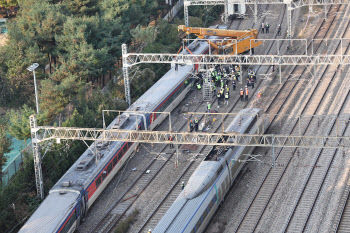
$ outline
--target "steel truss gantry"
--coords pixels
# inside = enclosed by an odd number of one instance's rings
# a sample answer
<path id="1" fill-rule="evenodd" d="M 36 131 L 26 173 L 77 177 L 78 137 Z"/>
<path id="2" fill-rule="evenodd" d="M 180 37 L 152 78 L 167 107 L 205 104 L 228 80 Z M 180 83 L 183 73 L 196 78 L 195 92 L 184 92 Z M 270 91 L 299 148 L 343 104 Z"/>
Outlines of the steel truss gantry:
<path id="1" fill-rule="evenodd" d="M 40 144 L 39 146 L 40 141 L 38 139 L 38 130 L 37 121 L 35 115 L 31 115 L 29 120 L 30 120 L 31 135 L 33 152 L 34 165 L 36 182 L 37 194 L 42 200 L 44 197 L 43 179 L 41 165 L 41 161 Z"/>
<path id="2" fill-rule="evenodd" d="M 224 125 L 222 133 L 200 132 L 195 132 L 191 133 L 185 132 L 174 132 L 170 130 L 162 131 L 146 131 L 118 129 L 106 129 L 66 127 L 38 126 L 35 124 L 31 124 L 31 131 L 34 139 L 33 146 L 46 141 L 53 140 L 59 141 L 64 140 L 105 141 L 117 141 L 147 143 L 163 143 L 184 144 L 233 146 L 249 146 L 272 147 L 325 148 L 350 148 L 350 137 L 331 135 L 320 136 L 310 135 L 294 135 L 272 134 L 244 134 L 233 132 L 224 132 Z M 36 122 L 36 118 L 33 114 L 30 118 L 32 122 Z M 209 115 L 205 113 L 190 113 L 193 115 Z M 223 116 L 230 113 L 216 113 Z M 349 120 L 342 122 L 348 124 Z M 342 124 L 341 120 L 336 124 Z M 313 116 L 304 116 L 308 118 Z M 172 140 L 169 139 L 171 135 Z"/>
<path id="3" fill-rule="evenodd" d="M 350 55 L 301 55 L 212 55 L 202 54 L 198 55 L 186 54 L 174 54 L 138 53 L 129 53 L 123 56 L 123 66 L 128 67 L 143 63 L 169 63 L 167 64 L 176 63 L 190 65 L 199 64 L 203 65 L 205 64 L 210 65 L 219 64 L 223 65 L 228 64 L 253 65 L 282 65 L 286 66 L 291 65 L 323 65 L 350 64 Z M 178 58 L 176 62 L 174 58 Z"/>
<path id="4" fill-rule="evenodd" d="M 265 134 L 267 135 L 258 135 L 231 133 L 221 133 L 197 132 L 193 133 L 181 132 L 157 131 L 144 131 L 130 130 L 108 129 L 72 128 L 74 127 L 45 127 L 43 126 L 35 128 L 43 134 L 43 137 L 37 142 L 43 142 L 51 140 L 63 140 L 108 141 L 120 141 L 146 143 L 162 143 L 185 144 L 208 145 L 212 146 L 216 145 L 227 146 L 249 146 L 272 147 L 325 148 L 350 148 L 350 137 L 330 136 L 305 136 L 283 135 Z M 173 140 L 169 141 L 169 136 L 172 136 Z M 217 142 L 220 138 L 222 142 Z"/>
<path id="5" fill-rule="evenodd" d="M 323 148 L 335 148 L 346 149 L 350 148 L 350 137 L 339 136 L 341 129 L 349 124 L 350 115 L 341 115 L 337 117 L 336 115 L 306 115 L 264 114 L 260 116 L 253 114 L 225 113 L 209 113 L 187 112 L 187 121 L 194 117 L 199 116 L 204 117 L 202 122 L 219 121 L 222 133 L 200 132 L 193 133 L 183 132 L 173 132 L 171 122 L 171 114 L 168 112 L 162 112 L 165 116 L 169 117 L 169 130 L 159 131 L 127 130 L 112 127 L 112 129 L 106 129 L 104 119 L 103 121 L 103 129 L 89 128 L 61 127 L 41 126 L 37 126 L 37 121 L 35 115 L 30 116 L 30 122 L 33 150 L 34 163 L 37 193 L 39 197 L 44 198 L 43 179 L 41 166 L 40 143 L 47 141 L 54 140 L 59 143 L 63 140 L 83 140 L 84 142 L 88 140 L 102 143 L 108 141 L 119 141 L 145 143 L 171 143 L 177 146 L 184 144 L 231 146 L 251 146 L 272 147 L 273 152 L 275 147 Z M 237 133 L 227 133 L 225 129 L 225 118 L 230 117 L 227 121 L 241 115 L 249 115 L 253 117 L 266 119 L 267 118 L 278 117 L 278 122 L 284 122 L 292 120 L 297 120 L 299 125 L 295 135 L 269 134 L 262 135 L 258 133 L 254 135 Z M 314 127 L 319 128 L 321 124 L 325 124 L 335 122 L 337 130 L 334 135 L 319 136 L 311 135 L 302 135 L 302 126 L 312 118 L 316 120 Z M 125 111 L 126 114 L 138 116 L 140 120 L 146 122 L 144 114 L 151 112 Z M 119 122 L 122 111 L 114 110 L 103 110 L 103 114 L 106 112 L 115 112 L 119 113 L 117 122 Z M 265 128 L 258 128 L 264 132 Z M 95 156 L 97 154 L 95 146 Z M 240 119 L 238 124 L 241 124 Z"/>
<path id="6" fill-rule="evenodd" d="M 228 22 L 227 15 L 228 4 L 254 4 L 254 16 L 255 24 L 257 21 L 257 4 L 285 4 L 287 9 L 287 22 L 288 28 L 287 37 L 292 39 L 293 34 L 291 18 L 291 11 L 297 8 L 305 6 L 323 5 L 325 14 L 324 13 L 325 20 L 327 16 L 327 5 L 334 4 L 349 4 L 350 0 L 301 0 L 297 1 L 289 0 L 184 0 L 184 12 L 185 24 L 188 28 L 189 24 L 188 13 L 188 6 L 201 5 L 224 5 L 225 13 L 224 11 L 225 17 L 224 23 L 225 22 L 226 26 Z"/>
<path id="7" fill-rule="evenodd" d="M 281 0 L 185 0 L 184 3 L 185 6 L 204 5 L 223 5 L 227 2 L 229 4 L 286 4 L 290 3 L 291 5 L 294 9 L 300 7 L 314 5 L 320 5 L 341 4 L 349 4 L 350 0 L 318 0 L 320 1 L 314 0 L 301 0 L 297 1 Z"/>

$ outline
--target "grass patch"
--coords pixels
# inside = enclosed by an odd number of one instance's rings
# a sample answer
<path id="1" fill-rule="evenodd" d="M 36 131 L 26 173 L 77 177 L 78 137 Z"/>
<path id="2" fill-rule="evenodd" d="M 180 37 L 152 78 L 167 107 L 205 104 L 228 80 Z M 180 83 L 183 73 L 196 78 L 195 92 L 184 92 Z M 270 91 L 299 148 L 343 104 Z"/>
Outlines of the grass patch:
<path id="1" fill-rule="evenodd" d="M 123 233 L 127 231 L 131 224 L 135 222 L 136 218 L 139 213 L 140 212 L 136 209 L 135 209 L 132 214 L 128 216 L 125 220 L 121 221 L 117 226 L 114 232 L 115 233 Z"/>

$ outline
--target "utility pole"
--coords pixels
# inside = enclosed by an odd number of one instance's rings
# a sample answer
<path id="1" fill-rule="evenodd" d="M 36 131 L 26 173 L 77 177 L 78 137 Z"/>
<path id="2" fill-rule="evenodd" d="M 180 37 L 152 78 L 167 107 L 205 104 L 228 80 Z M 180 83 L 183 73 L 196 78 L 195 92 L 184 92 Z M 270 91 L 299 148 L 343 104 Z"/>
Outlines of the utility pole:
<path id="1" fill-rule="evenodd" d="M 122 49 L 123 65 L 123 69 L 122 67 L 124 79 L 125 95 L 126 102 L 127 102 L 130 107 L 131 104 L 130 88 L 129 75 L 128 68 L 126 58 L 125 56 L 127 56 L 127 48 L 126 44 L 122 44 Z"/>
<path id="2" fill-rule="evenodd" d="M 36 103 L 37 114 L 39 113 L 39 109 L 38 96 L 37 86 L 36 82 L 35 69 L 40 65 L 37 63 L 32 64 L 30 67 L 29 67 L 26 69 L 33 72 L 34 80 L 35 89 Z"/>

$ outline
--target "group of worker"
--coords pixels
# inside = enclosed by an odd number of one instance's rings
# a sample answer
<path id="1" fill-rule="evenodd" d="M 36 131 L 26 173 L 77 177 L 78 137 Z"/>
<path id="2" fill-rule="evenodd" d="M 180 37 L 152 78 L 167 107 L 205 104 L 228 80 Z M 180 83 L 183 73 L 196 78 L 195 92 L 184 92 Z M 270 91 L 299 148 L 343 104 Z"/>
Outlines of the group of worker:
<path id="1" fill-rule="evenodd" d="M 248 101 L 249 91 L 247 86 L 246 86 L 244 91 L 242 87 L 240 90 L 240 100 L 243 101 Z"/>
<path id="2" fill-rule="evenodd" d="M 253 70 L 249 68 L 248 71 L 247 82 L 246 86 L 251 86 L 253 90 L 254 87 L 254 83 L 256 82 L 256 72 Z"/>
<path id="3" fill-rule="evenodd" d="M 265 30 L 268 35 L 269 31 L 269 24 L 267 23 L 262 22 L 261 31 L 262 34 L 266 33 L 265 32 Z"/>
<path id="4" fill-rule="evenodd" d="M 198 131 L 198 127 L 199 121 L 197 117 L 195 117 L 194 123 L 191 119 L 189 125 L 190 131 L 191 133 L 194 129 L 197 133 Z"/>

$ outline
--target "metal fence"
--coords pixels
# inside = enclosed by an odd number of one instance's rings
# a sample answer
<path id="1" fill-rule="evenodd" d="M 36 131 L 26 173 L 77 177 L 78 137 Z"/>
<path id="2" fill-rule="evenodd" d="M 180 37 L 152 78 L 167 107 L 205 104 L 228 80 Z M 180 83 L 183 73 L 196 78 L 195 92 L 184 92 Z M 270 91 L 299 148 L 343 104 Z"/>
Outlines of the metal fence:
<path id="1" fill-rule="evenodd" d="M 18 172 L 21 168 L 22 167 L 25 154 L 32 153 L 32 143 L 30 143 L 5 167 L 2 170 L 1 181 L 1 185 L 2 187 L 7 185 L 9 182 L 12 176 Z"/>
<path id="2" fill-rule="evenodd" d="M 7 19 L 4 19 L 0 18 L 0 34 L 3 33 L 7 33 L 7 24 L 6 23 Z"/>

